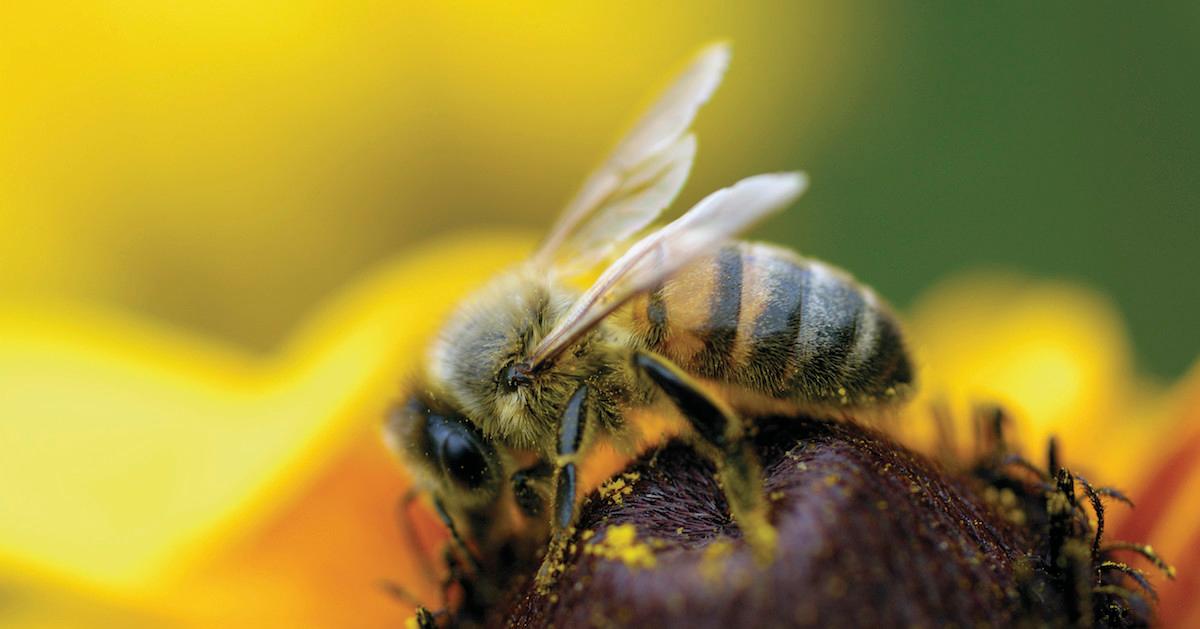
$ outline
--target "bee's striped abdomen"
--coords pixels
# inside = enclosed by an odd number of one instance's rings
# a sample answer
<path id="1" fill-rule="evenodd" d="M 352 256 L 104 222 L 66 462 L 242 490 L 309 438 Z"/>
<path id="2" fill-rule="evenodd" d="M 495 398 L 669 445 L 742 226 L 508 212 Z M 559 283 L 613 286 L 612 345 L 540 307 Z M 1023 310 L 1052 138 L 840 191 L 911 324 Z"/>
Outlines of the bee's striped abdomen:
<path id="1" fill-rule="evenodd" d="M 874 296 L 847 276 L 820 262 L 804 260 L 801 268 L 808 277 L 809 289 L 806 293 L 801 320 L 796 339 L 796 349 L 799 368 L 790 381 L 794 389 L 807 399 L 827 400 L 849 398 L 857 394 L 877 395 L 882 391 L 862 391 L 857 374 L 860 365 L 873 352 L 880 314 Z"/>
<path id="2" fill-rule="evenodd" d="M 787 395 L 799 365 L 799 355 L 796 349 L 796 340 L 801 326 L 802 306 L 806 295 L 810 289 L 810 275 L 805 268 L 781 257 L 770 257 L 758 255 L 758 267 L 769 270 L 761 284 L 758 300 L 761 304 L 756 318 L 751 322 L 749 333 L 743 335 L 743 345 L 748 349 L 738 368 L 739 382 L 774 396 Z"/>
<path id="3" fill-rule="evenodd" d="M 691 364 L 695 374 L 711 378 L 719 378 L 727 374 L 738 338 L 742 303 L 744 258 L 739 248 L 730 246 L 724 248 L 702 268 L 714 277 L 708 297 L 709 316 L 703 328 L 697 331 L 703 342 L 703 348 L 692 359 Z"/>
<path id="4" fill-rule="evenodd" d="M 911 383 L 911 367 L 895 319 L 869 288 L 860 285 L 844 273 L 820 262 L 801 258 L 785 250 L 761 244 L 739 243 L 724 247 L 719 253 L 690 265 L 656 291 L 633 304 L 634 329 L 647 347 L 668 357 L 691 373 L 707 378 L 729 382 L 778 399 L 806 402 L 863 403 L 893 394 L 898 387 Z"/>

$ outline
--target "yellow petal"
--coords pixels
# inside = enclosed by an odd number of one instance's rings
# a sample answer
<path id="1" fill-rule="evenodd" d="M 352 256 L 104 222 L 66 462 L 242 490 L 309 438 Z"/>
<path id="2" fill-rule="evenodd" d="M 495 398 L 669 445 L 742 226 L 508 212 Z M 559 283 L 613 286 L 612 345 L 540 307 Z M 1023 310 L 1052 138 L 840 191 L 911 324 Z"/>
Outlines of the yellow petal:
<path id="1" fill-rule="evenodd" d="M 388 579 L 431 601 L 436 592 L 392 522 L 392 504 L 405 485 L 403 474 L 383 452 L 374 429 L 397 393 L 404 370 L 419 358 L 424 341 L 459 295 L 529 249 L 524 237 L 473 235 L 424 246 L 360 282 L 315 313 L 287 345 L 271 357 L 256 357 L 138 320 L 76 311 L 13 309 L 0 312 L 0 436 L 14 454 L 0 463 L 0 492 L 7 508 L 0 520 L 0 557 L 28 583 L 16 589 L 23 622 L 51 626 L 86 617 L 90 624 L 132 625 L 163 620 L 207 625 L 390 626 L 404 620 L 406 606 L 385 596 L 378 583 Z M 961 405 L 980 398 L 1002 402 L 1015 412 L 1023 441 L 1033 450 L 1051 430 L 1067 435 L 1068 450 L 1078 452 L 1104 439 L 1088 438 L 1089 431 L 1110 435 L 1122 431 L 1116 415 L 1092 415 L 1099 410 L 1128 409 L 1138 393 L 1128 382 L 1130 370 L 1119 322 L 1102 300 L 1076 288 L 975 278 L 940 289 L 919 308 L 911 326 L 925 370 L 924 391 L 905 427 L 919 426 L 920 405 L 942 395 Z M 63 584 L 91 593 L 82 597 L 54 587 Z M 438 539 L 432 521 L 425 521 L 425 534 Z"/>
<path id="2" fill-rule="evenodd" d="M 34 574 L 125 600 L 159 595 L 195 566 L 263 520 L 312 482 L 314 476 L 367 427 L 377 424 L 398 390 L 401 374 L 418 356 L 426 336 L 457 296 L 527 250 L 528 240 L 518 237 L 459 238 L 411 252 L 408 258 L 368 278 L 321 310 L 275 358 L 257 358 L 138 320 L 78 311 L 11 309 L 0 314 L 0 437 L 7 454 L 0 462 L 0 494 L 5 508 L 0 521 L 0 560 L 26 575 Z"/>
<path id="3" fill-rule="evenodd" d="M 935 446 L 935 431 L 927 409 L 934 404 L 946 404 L 957 421 L 958 448 L 969 452 L 974 434 L 968 422 L 975 404 L 1000 403 L 1013 417 L 1009 435 L 1026 454 L 1040 462 L 1049 436 L 1058 435 L 1067 457 L 1076 464 L 1099 464 L 1108 476 L 1122 477 L 1132 457 L 1113 459 L 1102 454 L 1118 446 L 1128 449 L 1127 433 L 1146 430 L 1145 402 L 1157 393 L 1152 386 L 1134 380 L 1124 328 L 1112 305 L 1099 295 L 1075 285 L 976 272 L 955 278 L 932 290 L 915 308 L 909 324 L 921 370 L 920 394 L 903 429 L 912 440 L 927 449 Z"/>

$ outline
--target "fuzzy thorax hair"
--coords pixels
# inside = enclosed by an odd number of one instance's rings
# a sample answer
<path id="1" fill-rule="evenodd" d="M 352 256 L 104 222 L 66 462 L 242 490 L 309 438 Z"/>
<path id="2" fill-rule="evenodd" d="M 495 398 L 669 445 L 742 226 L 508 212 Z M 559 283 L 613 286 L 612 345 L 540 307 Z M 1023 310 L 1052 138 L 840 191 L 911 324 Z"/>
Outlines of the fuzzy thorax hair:
<path id="1" fill-rule="evenodd" d="M 513 448 L 536 450 L 548 457 L 553 456 L 558 426 L 568 400 L 581 385 L 589 386 L 590 419 L 596 427 L 618 429 L 621 411 L 628 402 L 635 382 L 630 345 L 624 330 L 603 321 L 545 369 L 537 372 L 528 385 L 511 386 L 506 375 L 507 369 L 525 358 L 528 351 L 550 332 L 572 304 L 578 293 L 524 266 L 496 278 L 465 300 L 448 320 L 429 351 L 426 372 L 429 390 L 438 391 L 489 439 Z"/>

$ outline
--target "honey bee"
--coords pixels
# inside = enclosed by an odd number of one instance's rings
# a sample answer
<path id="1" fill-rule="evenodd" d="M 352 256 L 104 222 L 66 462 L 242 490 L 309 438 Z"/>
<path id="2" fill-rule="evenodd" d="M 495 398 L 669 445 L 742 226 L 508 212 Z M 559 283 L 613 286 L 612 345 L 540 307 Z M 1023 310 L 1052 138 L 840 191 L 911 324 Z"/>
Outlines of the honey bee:
<path id="1" fill-rule="evenodd" d="M 540 540 L 568 531 L 574 521 L 579 464 L 595 443 L 629 434 L 629 410 L 654 405 L 686 419 L 696 450 L 715 463 L 733 515 L 757 555 L 768 560 L 776 541 L 763 496 L 760 467 L 745 437 L 753 419 L 761 415 L 876 406 L 901 398 L 913 381 L 913 371 L 896 318 L 876 294 L 843 271 L 776 246 L 730 240 L 761 219 L 790 205 L 808 185 L 802 172 L 756 175 L 709 195 L 676 220 L 654 230 L 649 227 L 676 196 L 687 178 L 697 149 L 690 123 L 720 82 L 730 58 L 727 45 L 708 46 L 666 90 L 584 184 L 539 249 L 527 261 L 499 275 L 456 308 L 433 343 L 405 401 L 387 423 L 385 434 L 429 496 L 464 553 L 473 544 L 481 570 L 500 570 L 497 557 L 530 552 L 513 549 L 514 540 Z M 586 290 L 575 289 L 576 281 L 611 260 Z"/>

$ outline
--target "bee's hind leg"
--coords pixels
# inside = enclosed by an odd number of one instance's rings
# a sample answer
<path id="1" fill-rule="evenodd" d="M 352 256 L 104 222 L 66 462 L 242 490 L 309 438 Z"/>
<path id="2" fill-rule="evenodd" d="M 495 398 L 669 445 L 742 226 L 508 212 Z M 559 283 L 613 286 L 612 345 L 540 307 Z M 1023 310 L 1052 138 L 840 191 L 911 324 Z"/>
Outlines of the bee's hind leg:
<path id="1" fill-rule="evenodd" d="M 761 468 L 750 443 L 745 439 L 744 428 L 736 413 L 722 401 L 710 395 L 691 377 L 666 359 L 640 350 L 635 356 L 635 363 L 675 404 L 683 417 L 687 419 L 697 437 L 697 450 L 715 463 L 732 514 L 742 530 L 757 559 L 765 563 L 773 560 L 778 535 L 769 520 L 769 506 L 764 494 Z"/>

